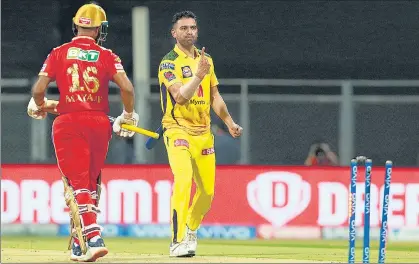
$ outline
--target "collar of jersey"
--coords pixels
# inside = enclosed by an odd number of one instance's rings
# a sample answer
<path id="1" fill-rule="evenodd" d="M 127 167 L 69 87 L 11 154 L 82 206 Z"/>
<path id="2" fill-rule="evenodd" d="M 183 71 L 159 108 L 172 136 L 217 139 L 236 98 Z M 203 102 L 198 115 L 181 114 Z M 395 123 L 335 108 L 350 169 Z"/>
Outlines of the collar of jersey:
<path id="1" fill-rule="evenodd" d="M 188 56 L 187 54 L 180 49 L 177 45 L 178 44 L 175 44 L 174 51 L 180 55 L 181 56 L 185 58 L 189 57 Z M 197 48 L 195 46 L 194 49 L 195 51 L 199 58 L 200 54 Z"/>
<path id="2" fill-rule="evenodd" d="M 78 36 L 73 38 L 72 37 L 72 41 L 79 40 L 89 40 L 95 42 L 95 41 L 92 37 L 86 36 Z"/>

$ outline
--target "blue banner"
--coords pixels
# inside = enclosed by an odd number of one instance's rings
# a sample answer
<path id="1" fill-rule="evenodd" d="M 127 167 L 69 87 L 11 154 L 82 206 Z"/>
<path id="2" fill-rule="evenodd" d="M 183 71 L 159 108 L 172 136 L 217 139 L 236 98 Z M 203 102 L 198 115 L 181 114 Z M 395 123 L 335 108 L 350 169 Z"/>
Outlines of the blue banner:
<path id="1" fill-rule="evenodd" d="M 114 237 L 127 236 L 126 233 L 126 227 L 122 225 L 116 224 L 103 224 L 105 225 L 100 225 L 104 228 L 103 229 L 102 233 L 104 237 Z M 69 225 L 67 224 L 60 224 L 58 228 L 58 232 L 57 235 L 60 236 L 69 236 L 70 232 Z"/>
<path id="2" fill-rule="evenodd" d="M 202 225 L 198 230 L 198 238 L 213 239 L 235 239 L 246 240 L 256 238 L 256 228 L 252 226 L 219 225 Z"/>
<path id="3" fill-rule="evenodd" d="M 104 237 L 118 237 L 122 236 L 142 238 L 171 238 L 171 229 L 169 224 L 144 224 L 138 225 L 136 224 L 128 225 L 110 224 L 102 225 L 103 229 L 102 233 Z M 240 239 L 244 240 L 256 238 L 256 227 L 250 226 L 220 225 L 202 225 L 197 231 L 198 238 L 209 239 Z M 69 225 L 65 225 L 59 225 L 58 232 L 59 236 L 69 236 Z"/>

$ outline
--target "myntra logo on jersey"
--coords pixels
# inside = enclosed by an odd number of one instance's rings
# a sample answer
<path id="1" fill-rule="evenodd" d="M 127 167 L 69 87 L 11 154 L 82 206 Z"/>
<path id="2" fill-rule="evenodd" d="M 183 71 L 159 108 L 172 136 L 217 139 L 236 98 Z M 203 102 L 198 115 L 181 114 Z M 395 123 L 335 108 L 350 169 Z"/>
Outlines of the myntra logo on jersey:
<path id="1" fill-rule="evenodd" d="M 196 105 L 204 105 L 206 104 L 205 100 L 198 100 L 193 99 L 189 100 L 189 103 Z"/>
<path id="2" fill-rule="evenodd" d="M 94 62 L 98 61 L 100 53 L 101 52 L 99 52 L 95 50 L 87 50 L 87 51 L 80 48 L 72 47 L 68 49 L 67 55 L 67 59 L 75 59 L 83 61 Z"/>

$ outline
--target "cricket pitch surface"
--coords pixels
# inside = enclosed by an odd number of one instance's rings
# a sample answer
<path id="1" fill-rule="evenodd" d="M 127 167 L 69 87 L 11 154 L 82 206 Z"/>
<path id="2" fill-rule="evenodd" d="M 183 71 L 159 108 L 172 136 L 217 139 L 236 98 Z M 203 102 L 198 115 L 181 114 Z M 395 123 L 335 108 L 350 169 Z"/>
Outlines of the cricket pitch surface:
<path id="1" fill-rule="evenodd" d="M 96 261 L 100 263 L 293 263 L 317 263 L 321 262 L 330 263 L 347 263 L 348 249 L 348 242 L 342 240 L 338 241 L 330 240 L 249 240 L 245 241 L 237 240 L 199 240 L 197 256 L 190 258 L 168 258 L 170 239 L 146 239 L 124 238 L 105 238 L 105 243 L 109 251 L 108 255 Z M 69 253 L 67 249 L 68 237 L 29 237 L 1 236 L 1 263 L 75 263 L 69 260 Z M 419 242 L 393 242 L 388 242 L 386 262 L 391 263 L 417 263 L 419 259 Z M 378 245 L 377 241 L 371 241 L 371 262 L 376 262 L 378 258 Z M 362 241 L 357 241 L 356 262 L 362 262 Z"/>

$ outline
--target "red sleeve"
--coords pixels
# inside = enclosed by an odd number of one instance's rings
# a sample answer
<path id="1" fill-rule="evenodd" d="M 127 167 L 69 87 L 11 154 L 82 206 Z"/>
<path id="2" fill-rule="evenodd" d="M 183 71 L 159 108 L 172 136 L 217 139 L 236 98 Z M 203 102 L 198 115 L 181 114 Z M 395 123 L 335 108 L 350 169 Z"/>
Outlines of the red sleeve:
<path id="1" fill-rule="evenodd" d="M 52 78 L 50 79 L 55 79 L 56 75 L 57 63 L 57 53 L 56 49 L 53 49 L 47 57 L 38 75 L 46 76 Z"/>
<path id="2" fill-rule="evenodd" d="M 121 72 L 125 72 L 121 59 L 120 60 L 119 56 L 112 52 L 110 52 L 110 55 L 107 64 L 109 75 L 112 77 L 117 73 Z"/>

